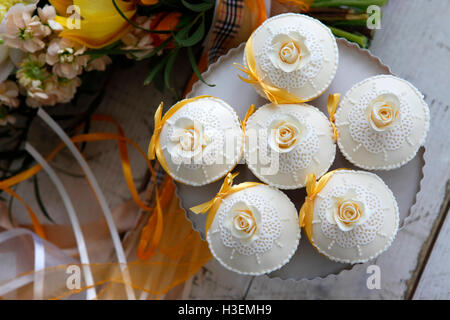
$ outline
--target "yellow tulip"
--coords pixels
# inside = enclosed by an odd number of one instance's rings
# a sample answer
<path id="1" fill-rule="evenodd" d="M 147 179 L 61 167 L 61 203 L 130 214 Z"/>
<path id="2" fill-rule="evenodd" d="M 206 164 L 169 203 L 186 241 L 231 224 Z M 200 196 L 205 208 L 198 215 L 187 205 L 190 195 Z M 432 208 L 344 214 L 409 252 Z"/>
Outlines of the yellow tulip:
<path id="1" fill-rule="evenodd" d="M 111 0 L 49 0 L 56 9 L 59 15 L 54 19 L 65 28 L 60 34 L 61 37 L 66 38 L 90 48 L 101 48 L 115 42 L 121 38 L 129 31 L 132 26 L 120 15 Z M 133 1 L 128 2 L 121 0 L 116 0 L 116 4 L 128 19 L 132 19 L 136 13 L 136 5 Z M 79 24 L 80 28 L 73 28 L 73 17 L 67 16 L 73 12 L 67 11 L 68 6 L 77 6 L 80 10 L 81 19 Z"/>

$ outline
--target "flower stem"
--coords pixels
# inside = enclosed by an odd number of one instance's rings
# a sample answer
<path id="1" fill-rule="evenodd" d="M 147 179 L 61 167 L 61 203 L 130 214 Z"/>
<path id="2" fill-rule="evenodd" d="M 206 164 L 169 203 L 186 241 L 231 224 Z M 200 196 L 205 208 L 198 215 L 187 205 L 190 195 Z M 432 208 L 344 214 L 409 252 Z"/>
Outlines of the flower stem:
<path id="1" fill-rule="evenodd" d="M 366 8 L 370 6 L 371 5 L 383 6 L 389 1 L 387 0 L 315 0 L 311 6 L 312 8 L 329 7 L 333 7 L 346 6 L 351 7 Z"/>
<path id="2" fill-rule="evenodd" d="M 340 37 L 345 38 L 350 41 L 357 43 L 360 47 L 365 48 L 369 47 L 368 46 L 368 42 L 369 42 L 367 37 L 362 35 L 357 35 L 334 27 L 328 26 L 336 37 Z"/>

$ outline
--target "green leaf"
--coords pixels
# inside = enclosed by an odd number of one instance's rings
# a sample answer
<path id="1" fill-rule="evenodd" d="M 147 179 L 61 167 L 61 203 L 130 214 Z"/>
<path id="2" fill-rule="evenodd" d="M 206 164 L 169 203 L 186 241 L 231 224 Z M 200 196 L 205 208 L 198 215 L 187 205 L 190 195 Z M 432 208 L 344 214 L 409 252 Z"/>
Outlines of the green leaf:
<path id="1" fill-rule="evenodd" d="M 187 32 L 184 32 L 184 29 L 181 31 L 176 35 L 174 35 L 174 38 L 178 44 L 184 47 L 188 47 L 193 46 L 200 42 L 203 38 L 205 34 L 205 21 L 204 16 L 202 16 L 202 20 L 199 26 L 193 34 L 189 37 L 185 39 L 179 38 L 181 32 L 182 36 L 186 34 L 187 36 Z"/>
<path id="2" fill-rule="evenodd" d="M 328 26 L 331 30 L 333 34 L 337 37 L 345 38 L 346 39 L 357 44 L 362 48 L 367 48 L 369 43 L 369 39 L 365 36 L 352 33 L 348 32 L 344 30 L 329 26 Z"/>
<path id="3" fill-rule="evenodd" d="M 194 72 L 199 79 L 201 81 L 207 85 L 211 87 L 215 87 L 215 84 L 209 84 L 206 82 L 198 69 L 196 60 L 194 54 L 192 50 L 192 47 L 188 47 L 187 49 L 188 55 L 189 60 L 192 68 Z"/>
<path id="4" fill-rule="evenodd" d="M 196 4 L 191 4 L 184 0 L 181 0 L 181 1 L 185 7 L 192 11 L 197 12 L 203 12 L 208 10 L 214 7 L 214 3 L 210 2 L 204 2 Z"/>
<path id="5" fill-rule="evenodd" d="M 8 217 L 11 224 L 14 225 L 12 215 L 12 208 L 13 202 L 15 198 L 11 195 L 9 200 L 8 207 Z M 17 185 L 12 188 L 15 191 L 17 187 Z"/>
<path id="6" fill-rule="evenodd" d="M 353 7 L 366 9 L 367 7 L 371 5 L 384 6 L 387 2 L 387 0 L 317 0 L 312 3 L 311 7 L 314 8 L 337 7 L 344 6 L 349 7 Z"/>
<path id="7" fill-rule="evenodd" d="M 130 24 L 136 28 L 144 31 L 152 33 L 167 34 L 172 32 L 174 30 L 155 30 L 144 28 L 135 23 L 127 17 L 126 16 L 118 6 L 116 2 L 116 0 L 112 0 L 112 2 L 115 8 L 121 17 Z"/>
<path id="8" fill-rule="evenodd" d="M 169 37 L 169 38 L 165 40 L 157 47 L 153 49 L 153 51 L 143 57 L 142 56 L 142 60 L 151 58 L 157 54 L 159 52 L 164 49 L 167 44 L 172 40 L 172 37 Z"/>
<path id="9" fill-rule="evenodd" d="M 170 52 L 170 53 L 168 57 L 167 63 L 165 67 L 164 74 L 164 78 L 165 86 L 170 89 L 172 89 L 171 85 L 170 84 L 170 78 L 173 67 L 175 61 L 177 56 L 180 49 L 178 48 L 177 48 Z"/>
<path id="10" fill-rule="evenodd" d="M 166 62 L 168 58 L 167 54 L 165 57 L 161 59 L 151 71 L 150 73 L 144 81 L 144 85 L 146 85 L 150 84 L 153 80 L 156 74 L 164 67 Z"/>
<path id="11" fill-rule="evenodd" d="M 40 192 L 38 180 L 37 175 L 34 175 L 33 179 L 34 189 L 34 193 L 39 207 L 46 218 L 53 223 L 55 223 L 54 221 L 49 214 L 44 205 L 41 197 Z"/>

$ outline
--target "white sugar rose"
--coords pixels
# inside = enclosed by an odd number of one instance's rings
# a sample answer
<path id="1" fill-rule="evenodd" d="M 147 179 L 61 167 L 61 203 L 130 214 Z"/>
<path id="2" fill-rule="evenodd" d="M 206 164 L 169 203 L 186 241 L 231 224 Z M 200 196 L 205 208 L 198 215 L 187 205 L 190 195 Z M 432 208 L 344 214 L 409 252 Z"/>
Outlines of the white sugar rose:
<path id="1" fill-rule="evenodd" d="M 289 116 L 285 116 L 272 122 L 269 127 L 269 145 L 273 150 L 277 152 L 282 153 L 288 152 L 294 149 L 300 140 L 304 129 L 302 125 L 294 118 Z"/>
<path id="2" fill-rule="evenodd" d="M 398 123 L 400 110 L 400 103 L 398 98 L 393 94 L 384 94 L 379 96 L 370 102 L 366 112 L 371 128 L 377 131 L 383 131 L 388 129 L 392 127 Z"/>
<path id="3" fill-rule="evenodd" d="M 202 126 L 198 123 L 189 119 L 185 119 L 183 118 L 178 121 L 173 132 L 169 138 L 172 143 L 172 147 L 169 149 L 174 161 L 178 159 L 189 162 L 193 159 L 201 158 L 204 148 L 210 143 L 210 139 L 204 134 Z"/>
<path id="4" fill-rule="evenodd" d="M 297 32 L 292 31 L 286 34 L 281 34 L 277 35 L 273 38 L 271 50 L 269 52 L 269 56 L 272 63 L 275 67 L 284 71 L 285 72 L 292 72 L 301 68 L 304 64 L 305 58 L 310 54 L 304 42 L 305 38 Z"/>
<path id="5" fill-rule="evenodd" d="M 343 231 L 348 231 L 352 230 L 355 226 L 360 225 L 366 222 L 370 215 L 367 211 L 365 206 L 363 202 L 357 200 L 356 193 L 350 190 L 342 197 L 335 197 L 333 205 L 331 209 L 328 213 L 327 218 L 328 222 L 332 224 L 337 224 L 339 228 Z"/>
<path id="6" fill-rule="evenodd" d="M 238 202 L 233 206 L 228 214 L 225 218 L 224 223 L 224 227 L 228 229 L 233 237 L 234 237 L 245 243 L 251 242 L 257 239 L 259 236 L 260 231 L 259 226 L 261 222 L 261 218 L 259 213 L 256 208 L 251 206 L 247 206 L 244 202 Z"/>

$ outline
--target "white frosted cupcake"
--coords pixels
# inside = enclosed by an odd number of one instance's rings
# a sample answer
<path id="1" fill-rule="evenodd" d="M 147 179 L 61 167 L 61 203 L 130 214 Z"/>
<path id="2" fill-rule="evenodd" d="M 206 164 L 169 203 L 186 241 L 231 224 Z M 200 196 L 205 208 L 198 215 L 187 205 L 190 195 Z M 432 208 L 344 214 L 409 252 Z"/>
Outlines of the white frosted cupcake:
<path id="1" fill-rule="evenodd" d="M 225 102 L 217 98 L 208 96 L 202 96 L 194 98 L 183 100 L 174 105 L 164 116 L 160 122 L 155 124 L 155 131 L 149 149 L 149 156 L 151 160 L 155 153 L 160 163 L 171 177 L 175 180 L 182 183 L 195 186 L 201 186 L 218 180 L 223 177 L 236 166 L 241 157 L 243 149 L 243 134 L 238 116 L 233 109 Z M 152 144 L 156 146 L 152 152 Z"/>
<path id="2" fill-rule="evenodd" d="M 237 273 L 253 275 L 261 275 L 279 269 L 288 262 L 297 249 L 300 237 L 300 230 L 297 212 L 295 206 L 285 194 L 275 188 L 262 184 L 255 186 L 249 187 L 231 194 L 223 198 L 207 234 L 207 240 L 211 251 L 214 256 L 224 267 Z"/>
<path id="3" fill-rule="evenodd" d="M 331 124 L 325 115 L 315 107 L 305 104 L 282 104 L 278 105 L 268 104 L 261 107 L 248 119 L 245 129 L 246 140 L 245 155 L 247 165 L 254 175 L 267 184 L 282 189 L 297 189 L 305 186 L 305 180 L 308 174 L 314 173 L 318 177 L 327 172 L 334 160 L 336 147 Z"/>
<path id="4" fill-rule="evenodd" d="M 329 86 L 334 78 L 338 63 L 338 48 L 335 38 L 329 29 L 318 20 L 302 14 L 288 13 L 275 16 L 267 20 L 259 27 L 255 31 L 247 42 L 245 52 L 245 63 L 248 69 L 252 71 L 254 76 L 248 76 L 257 92 L 262 96 L 275 103 L 299 103 L 309 101 L 321 95 Z M 279 89 L 283 91 L 284 98 L 280 98 Z M 261 81 L 255 81 L 256 77 Z"/>
<path id="5" fill-rule="evenodd" d="M 313 234 L 308 234 L 308 226 L 306 230 L 310 241 L 319 252 L 334 261 L 345 263 L 362 263 L 375 258 L 390 246 L 397 233 L 399 220 L 399 211 L 395 197 L 383 181 L 375 174 L 363 171 L 339 170 L 332 172 L 331 177 L 313 199 L 313 213 L 310 226 Z"/>
<path id="6" fill-rule="evenodd" d="M 410 83 L 405 80 L 389 75 L 382 75 L 369 78 L 355 85 L 348 91 L 338 107 L 335 118 L 335 122 L 338 133 L 338 144 L 342 152 L 349 161 L 358 166 L 365 169 L 388 170 L 397 168 L 405 164 L 415 156 L 419 148 L 424 143 L 429 126 L 430 117 L 428 105 L 423 99 L 423 95 Z"/>

